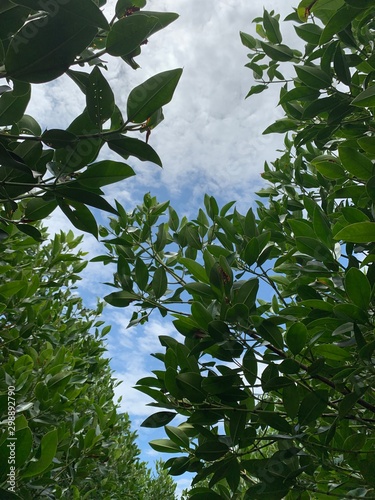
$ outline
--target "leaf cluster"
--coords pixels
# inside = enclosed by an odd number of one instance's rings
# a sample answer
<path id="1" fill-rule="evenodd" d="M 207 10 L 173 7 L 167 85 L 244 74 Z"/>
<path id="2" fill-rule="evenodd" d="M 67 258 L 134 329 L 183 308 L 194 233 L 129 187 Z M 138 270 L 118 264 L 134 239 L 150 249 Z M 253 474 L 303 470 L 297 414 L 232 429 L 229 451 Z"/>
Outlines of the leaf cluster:
<path id="1" fill-rule="evenodd" d="M 146 133 L 147 137 L 163 118 L 162 107 L 170 101 L 182 72 L 180 68 L 163 72 L 150 78 L 129 93 L 126 114 L 116 105 L 116 97 L 104 74 L 106 67 L 103 56 L 116 57 L 136 70 L 138 66 L 134 58 L 141 53 L 141 46 L 155 33 L 176 20 L 177 14 L 142 10 L 147 3 L 117 0 L 114 18 L 109 22 L 101 9 L 108 2 L 88 0 L 7 0 L 0 10 L 0 77 L 8 82 L 0 88 L 0 229 L 2 235 L 6 238 L 5 226 L 15 223 L 20 230 L 37 239 L 42 237 L 33 223 L 46 217 L 59 207 L 75 227 L 97 237 L 97 223 L 88 206 L 117 215 L 116 209 L 103 197 L 102 187 L 134 176 L 134 170 L 124 161 L 96 161 L 104 145 L 124 159 L 132 157 L 162 165 L 159 156 L 147 142 L 127 135 L 135 132 Z M 63 75 L 70 77 L 85 98 L 85 107 L 65 130 L 54 128 L 44 131 L 36 120 L 27 113 L 33 84 L 50 82 Z"/>

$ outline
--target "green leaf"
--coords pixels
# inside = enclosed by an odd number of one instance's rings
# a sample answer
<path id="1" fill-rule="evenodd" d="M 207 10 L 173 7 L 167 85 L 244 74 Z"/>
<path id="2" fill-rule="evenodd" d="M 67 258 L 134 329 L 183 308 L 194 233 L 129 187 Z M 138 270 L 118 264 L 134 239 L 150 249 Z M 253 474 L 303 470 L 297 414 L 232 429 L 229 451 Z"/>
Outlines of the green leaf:
<path id="1" fill-rule="evenodd" d="M 372 85 L 358 95 L 351 103 L 352 105 L 360 107 L 374 107 L 375 105 L 375 85 Z"/>
<path id="2" fill-rule="evenodd" d="M 142 161 L 147 161 L 155 163 L 161 167 L 162 165 L 161 160 L 155 150 L 148 144 L 138 139 L 122 136 L 118 136 L 114 138 L 107 139 L 107 143 L 110 149 L 111 149 L 126 159 L 130 156 L 133 156 L 137 158 Z"/>
<path id="3" fill-rule="evenodd" d="M 0 497 L 4 500 L 22 500 L 22 498 L 8 489 L 4 489 L 0 488 Z M 220 496 L 219 498 L 221 498 Z"/>
<path id="4" fill-rule="evenodd" d="M 17 122 L 17 126 L 19 129 L 20 133 L 36 135 L 37 136 L 41 135 L 41 128 L 37 121 L 32 117 L 28 115 L 23 115 L 21 119 Z"/>
<path id="5" fill-rule="evenodd" d="M 150 416 L 141 423 L 141 427 L 152 428 L 156 428 L 161 427 L 167 425 L 177 414 L 174 412 L 163 411 L 155 413 L 154 414 Z"/>
<path id="6" fill-rule="evenodd" d="M 74 134 L 68 131 L 64 130 L 55 129 L 51 129 L 44 132 L 41 137 L 42 141 L 49 147 L 56 149 L 63 148 L 72 145 L 78 141 L 78 137 Z"/>
<path id="7" fill-rule="evenodd" d="M 338 159 L 331 155 L 320 155 L 310 161 L 320 173 L 329 179 L 339 179 L 345 177 L 345 171 L 342 167 Z"/>
<path id="8" fill-rule="evenodd" d="M 360 395 L 355 393 L 350 393 L 345 396 L 340 402 L 338 408 L 338 413 L 340 418 L 344 418 L 352 409 L 353 408 L 360 397 Z"/>
<path id="9" fill-rule="evenodd" d="M 90 118 L 96 125 L 101 126 L 106 121 L 111 118 L 114 111 L 115 105 L 113 92 L 107 81 L 102 74 L 99 68 L 96 65 L 89 76 L 88 84 L 86 87 L 86 100 L 87 110 Z"/>
<path id="10" fill-rule="evenodd" d="M 212 395 L 217 394 L 221 394 L 233 390 L 234 386 L 238 384 L 238 377 L 235 375 L 224 375 L 220 376 L 211 376 L 207 377 L 202 380 L 202 388 L 208 393 Z"/>
<path id="11" fill-rule="evenodd" d="M 317 66 L 309 66 L 305 65 L 303 66 L 295 66 L 296 71 L 299 79 L 307 86 L 314 89 L 325 89 L 331 85 L 331 77 Z"/>
<path id="12" fill-rule="evenodd" d="M 206 309 L 201 302 L 194 301 L 191 306 L 191 310 L 192 318 L 202 329 L 206 330 L 208 328 L 208 324 L 213 320 L 211 313 Z"/>
<path id="13" fill-rule="evenodd" d="M 313 351 L 316 355 L 325 357 L 330 360 L 337 361 L 344 361 L 351 357 L 349 352 L 335 345 L 329 344 L 321 344 L 313 347 Z"/>
<path id="14" fill-rule="evenodd" d="M 123 163 L 110 160 L 105 160 L 89 165 L 85 171 L 79 174 L 78 180 L 80 185 L 90 188 L 96 188 L 121 181 L 135 175 L 134 170 L 128 165 Z"/>
<path id="15" fill-rule="evenodd" d="M 290 102 L 297 101 L 304 102 L 309 101 L 313 101 L 319 98 L 320 94 L 317 90 L 312 89 L 308 87 L 296 87 L 289 91 L 290 92 L 285 92 L 280 98 L 280 104 L 284 104 Z"/>
<path id="16" fill-rule="evenodd" d="M 148 284 L 149 274 L 147 265 L 144 262 L 141 258 L 137 258 L 135 264 L 135 280 L 138 286 L 141 290 L 146 290 Z"/>
<path id="17" fill-rule="evenodd" d="M 189 439 L 185 432 L 180 428 L 166 425 L 165 428 L 166 433 L 171 440 L 175 443 L 182 448 L 189 448 Z"/>
<path id="18" fill-rule="evenodd" d="M 268 85 L 260 84 L 261 85 L 256 85 L 251 87 L 250 91 L 248 93 L 245 98 L 247 98 L 251 96 L 251 95 L 258 94 L 262 92 L 268 88 Z"/>
<path id="19" fill-rule="evenodd" d="M 333 36 L 345 29 L 358 14 L 358 10 L 354 8 L 344 5 L 330 18 L 328 22 L 324 28 L 319 41 L 321 45 L 326 43 L 330 41 Z"/>
<path id="20" fill-rule="evenodd" d="M 327 246 L 315 239 L 308 237 L 296 237 L 296 245 L 298 250 L 302 253 L 310 256 L 319 261 L 324 262 L 326 261 L 331 262 L 333 261 L 333 257 L 331 252 Z"/>
<path id="21" fill-rule="evenodd" d="M 180 447 L 170 439 L 158 439 L 149 442 L 150 446 L 156 451 L 164 453 L 175 453 L 180 452 L 182 451 Z"/>
<path id="22" fill-rule="evenodd" d="M 30 21 L 21 28 L 12 39 L 7 51 L 5 61 L 7 76 L 15 79 L 32 83 L 42 83 L 55 79 L 64 73 L 74 61 L 75 57 L 87 47 L 97 33 L 97 28 L 72 17 L 68 18 L 60 14 L 50 18 L 47 23 L 41 26 L 39 20 Z M 85 0 L 85 4 L 90 4 L 95 7 L 91 0 Z M 30 39 L 29 32 L 35 32 L 34 36 Z M 71 4 L 76 3 L 71 0 Z"/>
<path id="23" fill-rule="evenodd" d="M 192 402 L 200 403 L 204 401 L 206 397 L 206 393 L 202 390 L 201 386 L 202 382 L 202 377 L 198 373 L 190 372 L 185 372 L 177 375 L 176 380 L 177 386 L 182 392 L 186 398 Z"/>
<path id="24" fill-rule="evenodd" d="M 295 384 L 285 386 L 282 391 L 284 397 L 282 398 L 285 409 L 288 416 L 293 419 L 297 416 L 300 402 L 299 392 Z"/>
<path id="25" fill-rule="evenodd" d="M 29 86 L 26 88 L 28 89 L 23 95 L 17 96 L 14 91 L 12 92 L 6 92 L 0 96 L 0 126 L 12 125 L 20 121 L 24 115 L 26 109 L 30 100 L 31 90 Z"/>
<path id="26" fill-rule="evenodd" d="M 294 54 L 292 50 L 287 46 L 282 44 L 280 45 L 275 45 L 265 42 L 261 42 L 261 46 L 267 56 L 273 60 L 282 62 L 289 61 L 294 58 Z"/>
<path id="27" fill-rule="evenodd" d="M 256 45 L 256 41 L 255 38 L 248 34 L 240 31 L 240 37 L 242 44 L 246 47 L 251 49 L 255 49 Z"/>
<path id="28" fill-rule="evenodd" d="M 91 234 L 96 238 L 98 237 L 98 229 L 97 224 L 94 217 L 84 204 L 71 201 L 67 202 L 63 200 L 57 202 L 63 212 L 68 218 L 73 225 L 78 229 Z"/>
<path id="29" fill-rule="evenodd" d="M 265 31 L 270 42 L 276 44 L 281 44 L 282 40 L 282 36 L 280 31 L 279 24 L 278 20 L 267 12 L 267 10 L 264 10 L 263 17 L 263 23 Z"/>
<path id="30" fill-rule="evenodd" d="M 75 0 L 68 0 L 58 1 L 58 4 L 51 2 L 48 0 L 15 0 L 14 3 L 28 7 L 34 10 L 42 10 L 48 13 L 53 18 L 54 16 L 63 14 L 67 16 L 67 18 L 72 18 L 81 24 L 90 25 L 95 27 L 99 27 L 105 30 L 109 30 L 109 25 L 104 15 L 95 3 L 90 0 L 80 0 L 80 2 L 76 2 Z"/>
<path id="31" fill-rule="evenodd" d="M 205 268 L 203 266 L 196 262 L 192 259 L 184 257 L 180 257 L 179 261 L 187 270 L 198 282 L 209 283 L 209 280 L 207 276 Z"/>
<path id="32" fill-rule="evenodd" d="M 308 334 L 306 326 L 302 323 L 296 322 L 289 327 L 286 333 L 286 343 L 291 352 L 295 355 L 299 354 L 306 344 L 307 340 Z"/>
<path id="33" fill-rule="evenodd" d="M 298 127 L 298 122 L 294 120 L 288 118 L 284 118 L 279 120 L 278 120 L 263 131 L 263 135 L 269 134 L 272 133 L 284 133 L 291 130 L 296 130 Z"/>
<path id="34" fill-rule="evenodd" d="M 126 307 L 132 302 L 136 300 L 139 300 L 141 298 L 136 294 L 131 292 L 125 291 L 121 291 L 117 292 L 114 292 L 104 297 L 104 300 L 109 304 L 115 307 Z"/>
<path id="35" fill-rule="evenodd" d="M 274 412 L 268 411 L 258 411 L 257 414 L 262 422 L 263 422 L 269 426 L 274 429 L 288 434 L 292 433 L 292 429 L 291 425 L 287 421 L 287 420 L 280 415 Z"/>
<path id="36" fill-rule="evenodd" d="M 345 276 L 345 289 L 351 301 L 361 309 L 367 310 L 369 306 L 372 292 L 370 283 L 366 275 L 357 268 L 351 267 L 347 272 Z"/>
<path id="37" fill-rule="evenodd" d="M 21 290 L 27 287 L 27 282 L 20 280 L 13 280 L 13 281 L 0 285 L 0 295 L 3 297 L 7 298 L 11 297 L 17 293 Z"/>
<path id="38" fill-rule="evenodd" d="M 108 212 L 117 215 L 117 211 L 103 198 L 99 195 L 86 189 L 82 189 L 77 183 L 73 183 L 69 186 L 63 185 L 64 184 L 59 185 L 55 188 L 54 193 L 58 198 L 64 197 L 66 201 L 67 200 L 71 200 L 76 202 L 83 203 Z"/>
<path id="39" fill-rule="evenodd" d="M 23 223 L 18 223 L 17 226 L 18 230 L 29 236 L 30 236 L 37 241 L 43 241 L 43 238 L 41 232 L 35 227 L 31 225 Z"/>
<path id="40" fill-rule="evenodd" d="M 307 23 L 302 25 L 295 25 L 294 28 L 298 36 L 303 40 L 314 45 L 318 45 L 320 37 L 322 32 L 322 28 L 316 24 L 311 23 Z"/>
<path id="41" fill-rule="evenodd" d="M 343 146 L 339 146 L 339 156 L 343 166 L 347 170 L 352 174 L 360 179 L 369 180 L 373 175 L 374 168 L 371 160 L 366 156 L 356 150 L 356 149 L 347 147 Z"/>
<path id="42" fill-rule="evenodd" d="M 368 243 L 375 242 L 375 223 L 371 222 L 358 222 L 347 226 L 340 230 L 334 237 L 335 240 L 341 240 L 346 242 L 361 243 Z"/>
<path id="43" fill-rule="evenodd" d="M 114 24 L 108 34 L 106 48 L 109 54 L 113 56 L 125 56 L 132 53 L 136 49 L 153 34 L 160 30 L 178 18 L 178 15 L 173 13 L 160 13 L 148 11 L 143 11 L 121 19 Z"/>
<path id="44" fill-rule="evenodd" d="M 335 51 L 334 62 L 334 68 L 338 79 L 343 83 L 349 86 L 351 82 L 351 75 L 350 70 L 345 53 L 343 49 L 339 43 Z"/>
<path id="45" fill-rule="evenodd" d="M 30 462 L 25 471 L 21 473 L 21 477 L 25 478 L 30 477 L 36 476 L 40 474 L 44 471 L 51 465 L 56 453 L 58 442 L 58 433 L 57 428 L 49 432 L 43 436 L 41 441 L 40 448 L 40 458 L 34 462 Z"/>
<path id="46" fill-rule="evenodd" d="M 234 304 L 245 304 L 250 312 L 255 305 L 256 300 L 259 287 L 259 280 L 256 278 L 251 278 L 241 285 L 234 297 Z"/>
<path id="47" fill-rule="evenodd" d="M 190 490 L 189 491 L 189 496 L 194 500 L 222 500 L 223 497 L 215 492 L 208 488 L 198 487 L 200 488 L 194 488 Z"/>
<path id="48" fill-rule="evenodd" d="M 163 296 L 167 289 L 168 285 L 167 279 L 167 275 L 165 270 L 164 267 L 159 267 L 155 270 L 151 286 L 153 291 L 156 298 L 159 298 Z"/>
<path id="49" fill-rule="evenodd" d="M 305 396 L 301 402 L 300 407 L 298 413 L 298 420 L 301 425 L 305 425 L 309 424 L 319 418 L 325 410 L 327 406 L 328 400 L 328 391 L 322 389 L 318 389 L 317 391 L 311 392 Z"/>
<path id="50" fill-rule="evenodd" d="M 206 297 L 215 298 L 216 296 L 214 292 L 209 285 L 207 285 L 203 283 L 195 282 L 194 282 L 184 285 L 184 287 L 189 293 L 193 295 L 196 294 L 202 297 Z"/>
<path id="51" fill-rule="evenodd" d="M 252 349 L 248 349 L 245 354 L 242 362 L 244 375 L 250 386 L 252 386 L 256 383 L 257 377 L 257 372 L 258 362 Z"/>
<path id="52" fill-rule="evenodd" d="M 280 330 L 271 320 L 265 319 L 260 325 L 256 327 L 256 329 L 261 338 L 272 345 L 282 350 L 284 346 L 282 335 Z"/>
<path id="53" fill-rule="evenodd" d="M 213 461 L 217 460 L 225 455 L 229 450 L 228 446 L 224 443 L 217 441 L 209 441 L 202 444 L 196 448 L 195 452 L 195 456 L 200 459 L 209 461 Z"/>
<path id="54" fill-rule="evenodd" d="M 152 77 L 131 91 L 128 98 L 127 106 L 128 122 L 141 123 L 145 121 L 156 111 L 171 101 L 174 92 L 182 73 L 182 69 L 173 69 L 175 70 L 166 71 Z"/>
<path id="55" fill-rule="evenodd" d="M 31 198 L 27 203 L 25 210 L 25 217 L 30 220 L 34 221 L 44 219 L 50 215 L 54 211 L 58 204 L 55 200 L 50 201 L 46 201 L 41 198 Z"/>

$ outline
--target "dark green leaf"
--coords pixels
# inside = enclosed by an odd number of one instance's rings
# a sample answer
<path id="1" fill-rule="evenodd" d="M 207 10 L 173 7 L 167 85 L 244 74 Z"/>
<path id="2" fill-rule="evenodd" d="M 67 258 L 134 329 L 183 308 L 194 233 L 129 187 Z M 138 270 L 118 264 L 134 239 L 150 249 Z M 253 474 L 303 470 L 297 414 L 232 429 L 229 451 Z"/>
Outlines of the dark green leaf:
<path id="1" fill-rule="evenodd" d="M 302 323 L 297 322 L 291 325 L 288 329 L 286 333 L 286 343 L 291 352 L 295 355 L 299 354 L 306 344 L 307 339 L 307 335 L 308 335 L 306 326 Z"/>
<path id="2" fill-rule="evenodd" d="M 111 149 L 126 159 L 130 156 L 134 156 L 142 161 L 149 161 L 154 163 L 160 166 L 162 166 L 161 160 L 153 148 L 148 144 L 138 139 L 123 136 L 120 136 L 107 140 L 108 145 L 110 149 Z"/>
<path id="3" fill-rule="evenodd" d="M 282 349 L 284 345 L 282 335 L 280 330 L 271 320 L 265 319 L 260 325 L 256 327 L 256 329 L 261 338 L 272 345 L 278 348 Z"/>
<path id="4" fill-rule="evenodd" d="M 42 141 L 49 147 L 56 149 L 63 148 L 70 145 L 74 144 L 78 141 L 78 137 L 74 134 L 68 131 L 64 130 L 55 129 L 51 129 L 44 132 L 41 137 Z"/>
<path id="5" fill-rule="evenodd" d="M 331 82 L 331 79 L 329 75 L 316 66 L 306 66 L 295 66 L 296 71 L 299 79 L 307 86 L 314 89 L 324 89 L 330 86 Z"/>
<path id="6" fill-rule="evenodd" d="M 278 20 L 267 12 L 267 10 L 264 10 L 263 17 L 263 23 L 265 30 L 265 31 L 270 42 L 276 44 L 281 44 L 282 40 L 281 32 L 280 31 L 279 24 Z"/>
<path id="7" fill-rule="evenodd" d="M 369 87 L 358 95 L 351 103 L 353 105 L 360 107 L 371 107 L 375 106 L 375 87 L 374 85 Z"/>
<path id="8" fill-rule="evenodd" d="M 104 297 L 104 300 L 111 305 L 115 307 L 124 307 L 128 306 L 132 301 L 139 300 L 140 297 L 138 295 L 131 292 L 125 291 L 120 291 L 118 292 L 114 292 Z"/>
<path id="9" fill-rule="evenodd" d="M 168 284 L 167 279 L 167 275 L 165 270 L 164 267 L 159 267 L 155 270 L 153 279 L 151 284 L 152 288 L 153 291 L 156 298 L 159 298 L 163 296 L 167 289 Z"/>
<path id="10" fill-rule="evenodd" d="M 263 131 L 263 135 L 269 134 L 272 133 L 284 133 L 291 130 L 296 130 L 298 127 L 298 122 L 294 120 L 288 118 L 284 118 L 279 120 L 278 120 Z"/>
<path id="11" fill-rule="evenodd" d="M 178 15 L 173 13 L 160 13 L 148 11 L 144 11 L 127 17 L 123 17 L 113 25 L 109 33 L 106 46 L 108 53 L 114 56 L 125 56 L 132 53 L 136 49 L 153 34 L 160 30 L 178 18 Z"/>
<path id="12" fill-rule="evenodd" d="M 62 200 L 58 202 L 61 209 L 68 218 L 73 225 L 78 229 L 92 234 L 96 239 L 98 236 L 98 229 L 97 224 L 94 217 L 84 204 L 71 201 L 68 203 Z"/>
<path id="13" fill-rule="evenodd" d="M 149 442 L 150 446 L 156 451 L 164 453 L 173 453 L 182 452 L 181 448 L 177 444 L 172 441 L 168 439 L 158 439 Z"/>
<path id="14" fill-rule="evenodd" d="M 175 412 L 161 411 L 163 412 L 158 412 L 150 416 L 141 423 L 141 427 L 154 428 L 156 428 L 164 426 L 168 424 L 177 414 Z"/>
<path id="15" fill-rule="evenodd" d="M 366 310 L 368 309 L 371 297 L 371 286 L 369 281 L 366 275 L 357 268 L 351 267 L 347 272 L 345 276 L 345 288 L 350 300 L 360 308 Z"/>
<path id="16" fill-rule="evenodd" d="M 351 224 L 340 230 L 334 237 L 337 240 L 342 240 L 347 242 L 360 243 L 368 243 L 375 242 L 375 223 L 371 222 L 360 222 Z"/>
<path id="17" fill-rule="evenodd" d="M 44 435 L 42 438 L 40 446 L 40 457 L 34 462 L 30 462 L 26 469 L 22 474 L 22 477 L 25 478 L 35 476 L 46 470 L 51 464 L 56 452 L 58 443 L 58 434 L 57 429 L 54 429 Z"/>
<path id="18" fill-rule="evenodd" d="M 112 183 L 116 183 L 120 181 L 135 175 L 134 170 L 128 165 L 123 163 L 110 160 L 105 160 L 89 165 L 85 171 L 79 174 L 79 184 L 89 188 L 95 188 L 104 186 Z"/>
<path id="19" fill-rule="evenodd" d="M 109 84 L 102 74 L 99 68 L 96 66 L 91 73 L 89 77 L 88 84 L 86 87 L 86 100 L 87 110 L 90 118 L 96 125 L 101 126 L 106 121 L 111 118 L 114 111 L 115 104 L 113 92 Z"/>
<path id="20" fill-rule="evenodd" d="M 177 375 L 176 379 L 177 385 L 180 389 L 186 398 L 193 402 L 199 403 L 204 401 L 206 397 L 206 393 L 201 389 L 202 381 L 202 377 L 198 373 L 190 372 L 185 372 Z"/>
<path id="21" fill-rule="evenodd" d="M 327 406 L 328 398 L 328 391 L 322 389 L 318 389 L 317 391 L 311 392 L 304 397 L 301 403 L 298 413 L 298 420 L 301 425 L 306 425 L 312 422 L 321 416 Z"/>
<path id="22" fill-rule="evenodd" d="M 195 456 L 198 458 L 209 461 L 213 461 L 217 460 L 225 455 L 229 450 L 227 445 L 218 441 L 209 441 L 204 443 L 198 447 L 195 451 Z"/>
<path id="23" fill-rule="evenodd" d="M 289 61 L 294 58 L 294 54 L 292 50 L 287 46 L 282 44 L 280 45 L 274 45 L 270 43 L 260 42 L 262 47 L 267 56 L 273 60 L 282 62 Z"/>
<path id="24" fill-rule="evenodd" d="M 156 111 L 171 101 L 174 92 L 182 73 L 182 69 L 176 69 L 160 73 L 152 77 L 142 84 L 132 90 L 129 95 L 127 105 L 128 121 L 136 123 L 140 123 L 145 121 Z"/>
<path id="25" fill-rule="evenodd" d="M 31 92 L 29 85 L 27 92 L 22 95 L 18 96 L 15 93 L 15 91 L 11 92 L 6 92 L 0 96 L 0 126 L 12 125 L 20 121 L 24 115 L 25 111 L 30 100 Z"/>
<path id="26" fill-rule="evenodd" d="M 83 51 L 92 40 L 97 32 L 97 28 L 81 22 L 73 17 L 68 19 L 61 14 L 51 18 L 41 27 L 38 19 L 27 23 L 12 39 L 6 54 L 5 65 L 7 73 L 11 78 L 32 83 L 43 83 L 56 78 L 64 73 L 74 61 L 75 57 Z M 89 0 L 85 0 L 85 4 L 95 5 Z M 31 39 L 29 35 L 32 30 L 35 34 Z M 76 3 L 71 0 L 71 4 Z"/>
<path id="27" fill-rule="evenodd" d="M 343 166 L 347 170 L 352 174 L 360 179 L 369 180 L 373 175 L 374 168 L 371 160 L 366 156 L 353 148 L 349 148 L 344 146 L 339 146 L 339 156 Z"/>

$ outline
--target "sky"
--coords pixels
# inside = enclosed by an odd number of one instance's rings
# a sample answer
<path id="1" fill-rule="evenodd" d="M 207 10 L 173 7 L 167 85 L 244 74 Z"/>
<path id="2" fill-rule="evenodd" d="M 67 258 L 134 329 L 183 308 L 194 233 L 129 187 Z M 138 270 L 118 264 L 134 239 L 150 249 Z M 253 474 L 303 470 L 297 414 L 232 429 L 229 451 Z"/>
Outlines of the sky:
<path id="1" fill-rule="evenodd" d="M 148 0 L 147 10 L 176 12 L 181 16 L 173 24 L 151 37 L 137 61 L 142 67 L 136 71 L 119 61 L 109 58 L 106 77 L 114 90 L 118 106 L 125 111 L 127 97 L 131 89 L 157 73 L 179 67 L 185 69 L 172 101 L 164 109 L 165 120 L 152 132 L 149 142 L 163 160 L 163 170 L 152 164 L 129 160 L 138 175 L 106 190 L 108 201 L 118 200 L 130 211 L 148 190 L 161 201 L 169 200 L 180 216 L 194 217 L 203 202 L 204 192 L 215 196 L 221 205 L 234 199 L 239 212 L 245 212 L 254 203 L 254 192 L 262 186 L 260 174 L 263 170 L 264 161 L 271 161 L 277 157 L 277 148 L 281 146 L 281 138 L 274 135 L 262 136 L 262 131 L 277 118 L 282 116 L 282 111 L 276 107 L 279 91 L 275 88 L 246 100 L 244 99 L 253 82 L 251 71 L 243 66 L 247 63 L 247 49 L 241 45 L 239 32 L 244 31 L 254 35 L 255 27 L 251 20 L 263 13 L 263 7 L 270 11 L 275 7 L 275 2 L 267 0 Z M 151 400 L 133 388 L 137 380 L 150 374 L 150 370 L 159 368 L 149 353 L 160 351 L 158 335 L 177 335 L 170 321 L 155 314 L 144 327 L 126 329 L 132 311 L 106 306 L 103 319 L 113 326 L 108 338 L 108 351 L 115 377 L 123 382 L 116 390 L 116 396 L 122 396 L 121 409 L 129 413 L 134 427 L 141 435 L 138 440 L 143 459 L 150 462 L 159 457 L 147 444 L 149 440 L 165 436 L 163 429 L 139 431 L 139 424 L 154 411 L 145 405 Z M 84 96 L 70 79 L 64 76 L 49 84 L 34 86 L 32 102 L 27 112 L 36 118 L 44 128 L 65 128 L 84 108 Z M 90 264 L 83 274 L 79 292 L 90 305 L 111 291 L 102 283 L 112 280 L 113 269 L 97 263 Z M 57 211 L 48 222 L 50 232 L 71 229 L 70 223 Z M 88 258 L 103 253 L 103 246 L 89 235 L 85 235 L 82 247 L 89 252 Z M 284 17 L 290 12 L 291 0 L 278 1 L 276 8 Z M 122 161 L 113 152 L 106 150 L 100 157 Z M 178 490 L 188 485 L 189 480 L 182 478 L 179 482 Z M 286 35 L 291 36 L 290 28 Z"/>

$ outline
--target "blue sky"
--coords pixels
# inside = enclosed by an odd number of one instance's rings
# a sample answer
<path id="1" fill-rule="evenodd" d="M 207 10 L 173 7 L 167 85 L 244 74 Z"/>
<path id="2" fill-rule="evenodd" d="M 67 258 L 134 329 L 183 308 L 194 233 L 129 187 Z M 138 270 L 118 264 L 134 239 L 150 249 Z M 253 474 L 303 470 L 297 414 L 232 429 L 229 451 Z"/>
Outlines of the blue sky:
<path id="1" fill-rule="evenodd" d="M 267 0 L 149 0 L 147 10 L 177 12 L 180 16 L 177 21 L 151 38 L 138 59 L 141 69 L 134 71 L 124 64 L 109 57 L 107 77 L 115 93 L 117 105 L 125 111 L 127 96 L 131 89 L 156 73 L 183 66 L 184 71 L 173 100 L 164 109 L 165 120 L 151 134 L 150 143 L 162 159 L 164 168 L 130 159 L 129 163 L 136 169 L 136 177 L 109 188 L 106 193 L 110 202 L 116 199 L 130 211 L 148 190 L 161 201 L 168 199 L 180 215 L 195 216 L 206 192 L 216 197 L 220 204 L 236 199 L 239 211 L 246 211 L 254 201 L 254 192 L 262 186 L 261 174 L 265 160 L 272 161 L 280 144 L 281 137 L 260 135 L 266 127 L 282 114 L 276 107 L 278 92 L 276 88 L 247 100 L 243 100 L 253 82 L 251 70 L 245 68 L 247 49 L 240 44 L 239 31 L 254 33 L 253 17 L 262 16 L 263 6 L 269 10 L 275 7 L 275 2 Z M 132 388 L 138 379 L 150 374 L 150 370 L 159 368 L 150 353 L 159 351 L 158 335 L 176 335 L 170 321 L 155 314 L 146 326 L 126 329 L 132 311 L 107 306 L 103 317 L 113 327 L 108 339 L 109 354 L 116 377 L 124 382 L 117 388 L 117 396 L 122 396 L 121 408 L 129 413 L 135 429 L 154 409 L 145 406 L 149 399 Z M 84 108 L 84 97 L 70 79 L 62 77 L 50 84 L 34 86 L 32 102 L 27 112 L 36 118 L 44 128 L 65 128 Z M 89 305 L 110 292 L 102 283 L 112 280 L 112 269 L 97 263 L 91 265 L 84 271 L 80 292 Z M 146 444 L 149 440 L 163 436 L 163 429 L 152 431 L 142 429 L 138 443 L 142 450 L 142 459 L 152 462 L 158 455 Z M 57 211 L 48 222 L 50 232 L 71 229 L 70 223 Z M 93 257 L 103 252 L 103 246 L 90 236 L 85 236 L 82 247 Z M 277 9 L 283 14 L 290 13 L 290 0 L 277 3 Z M 102 151 L 101 157 L 122 160 L 109 150 Z M 180 479 L 179 490 L 189 481 Z M 109 18 L 113 10 L 114 2 L 110 2 L 109 7 Z M 290 29 L 286 37 L 292 36 Z"/>

